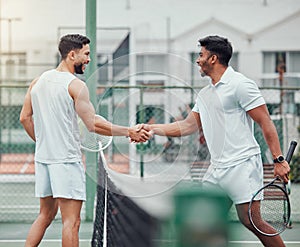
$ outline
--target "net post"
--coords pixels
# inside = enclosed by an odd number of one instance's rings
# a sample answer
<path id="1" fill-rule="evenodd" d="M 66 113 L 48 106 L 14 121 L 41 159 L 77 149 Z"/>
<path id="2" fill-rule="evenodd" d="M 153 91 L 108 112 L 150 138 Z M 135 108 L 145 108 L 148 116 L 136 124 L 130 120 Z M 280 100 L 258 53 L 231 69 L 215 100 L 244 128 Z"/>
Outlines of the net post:
<path id="1" fill-rule="evenodd" d="M 86 34 L 89 38 L 91 42 L 90 44 L 90 56 L 91 60 L 85 71 L 86 81 L 90 80 L 89 81 L 88 85 L 90 97 L 91 102 L 95 107 L 96 103 L 96 86 L 95 73 L 97 69 L 97 62 L 96 60 L 97 56 L 96 52 L 97 52 L 96 46 L 97 40 L 96 34 L 97 30 L 96 25 L 97 21 L 96 0 L 86 0 Z M 91 177 L 92 173 L 96 176 L 97 153 L 86 152 L 86 187 L 87 193 L 85 215 L 86 221 L 93 221 L 94 202 L 96 190 L 96 180 Z"/>

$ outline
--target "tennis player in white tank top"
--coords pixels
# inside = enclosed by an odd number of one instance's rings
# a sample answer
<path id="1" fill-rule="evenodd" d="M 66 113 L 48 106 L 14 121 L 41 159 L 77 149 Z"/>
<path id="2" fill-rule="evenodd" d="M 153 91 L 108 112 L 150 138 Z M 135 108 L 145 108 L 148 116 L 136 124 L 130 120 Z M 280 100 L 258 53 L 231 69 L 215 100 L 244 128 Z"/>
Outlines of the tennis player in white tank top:
<path id="1" fill-rule="evenodd" d="M 82 162 L 77 121 L 77 113 L 89 130 L 103 135 L 128 136 L 135 142 L 144 142 L 152 135 L 144 130 L 116 125 L 95 116 L 95 110 L 89 99 L 89 93 L 86 84 L 73 74 L 82 74 L 90 60 L 90 50 L 89 46 L 90 40 L 86 37 L 79 34 L 70 34 L 62 37 L 59 43 L 59 51 L 61 55 L 61 61 L 57 68 L 43 73 L 40 77 L 33 80 L 28 89 L 20 116 L 20 120 L 27 133 L 36 143 L 35 158 L 36 196 L 40 198 L 40 213 L 30 229 L 24 246 L 38 246 L 42 239 L 47 228 L 51 223 L 60 207 L 63 225 L 62 234 L 62 247 L 79 246 L 78 234 L 80 223 L 80 214 L 82 203 L 86 199 L 85 174 Z"/>

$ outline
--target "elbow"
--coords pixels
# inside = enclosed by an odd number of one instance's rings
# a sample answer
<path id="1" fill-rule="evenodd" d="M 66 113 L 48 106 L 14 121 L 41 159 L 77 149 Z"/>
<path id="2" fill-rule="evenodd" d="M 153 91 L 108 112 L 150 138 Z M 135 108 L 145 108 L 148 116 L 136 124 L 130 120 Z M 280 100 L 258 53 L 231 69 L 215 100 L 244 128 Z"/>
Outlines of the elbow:
<path id="1" fill-rule="evenodd" d="M 80 124 L 85 130 L 86 131 L 91 132 L 95 132 L 96 127 L 93 121 L 89 120 L 81 120 L 81 124 Z"/>
<path id="2" fill-rule="evenodd" d="M 88 124 L 87 126 L 86 124 L 86 127 L 89 133 L 90 132 L 95 132 L 96 127 L 92 124 Z"/>
<path id="3" fill-rule="evenodd" d="M 21 114 L 19 120 L 22 125 L 24 125 L 24 123 L 25 123 L 27 118 L 22 115 Z"/>
<path id="4" fill-rule="evenodd" d="M 91 127 L 87 127 L 88 132 L 90 132 L 94 133 L 95 132 L 95 128 Z"/>

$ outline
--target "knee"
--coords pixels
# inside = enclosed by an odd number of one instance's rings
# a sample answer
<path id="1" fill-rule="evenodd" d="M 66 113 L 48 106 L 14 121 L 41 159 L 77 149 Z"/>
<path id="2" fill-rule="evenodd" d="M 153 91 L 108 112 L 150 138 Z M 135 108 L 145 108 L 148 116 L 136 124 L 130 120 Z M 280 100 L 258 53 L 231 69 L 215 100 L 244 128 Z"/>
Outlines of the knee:
<path id="1" fill-rule="evenodd" d="M 40 212 L 39 217 L 44 223 L 47 227 L 49 226 L 54 219 L 56 215 L 56 212 Z"/>
<path id="2" fill-rule="evenodd" d="M 239 216 L 239 219 L 242 224 L 247 228 L 252 231 L 253 229 L 253 227 L 250 221 L 248 214 L 246 214 L 242 216 Z"/>
<path id="3" fill-rule="evenodd" d="M 81 218 L 79 217 L 75 220 L 74 224 L 74 228 L 79 230 L 81 222 Z"/>
<path id="4" fill-rule="evenodd" d="M 73 231 L 79 231 L 80 226 L 81 222 L 81 218 L 79 217 L 75 219 L 67 219 L 63 221 L 63 226 L 66 228 L 68 228 L 72 230 Z"/>

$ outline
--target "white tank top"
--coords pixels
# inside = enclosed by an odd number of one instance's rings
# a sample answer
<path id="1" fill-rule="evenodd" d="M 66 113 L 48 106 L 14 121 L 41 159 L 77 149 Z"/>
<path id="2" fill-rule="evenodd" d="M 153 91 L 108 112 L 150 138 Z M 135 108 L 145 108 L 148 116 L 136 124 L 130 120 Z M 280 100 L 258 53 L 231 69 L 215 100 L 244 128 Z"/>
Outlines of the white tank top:
<path id="1" fill-rule="evenodd" d="M 34 128 L 36 140 L 35 161 L 43 163 L 57 163 L 76 162 L 81 161 L 81 155 L 79 133 L 77 119 L 77 114 L 74 107 L 74 102 L 68 91 L 68 87 L 71 81 L 76 78 L 74 75 L 68 72 L 60 72 L 54 69 L 44 72 L 33 87 L 31 93 L 32 106 L 33 110 Z"/>

